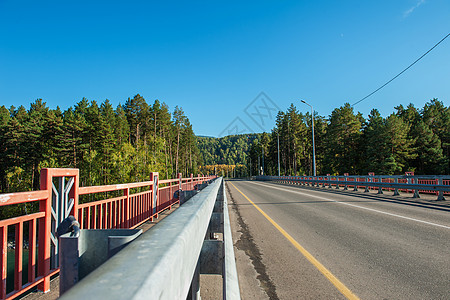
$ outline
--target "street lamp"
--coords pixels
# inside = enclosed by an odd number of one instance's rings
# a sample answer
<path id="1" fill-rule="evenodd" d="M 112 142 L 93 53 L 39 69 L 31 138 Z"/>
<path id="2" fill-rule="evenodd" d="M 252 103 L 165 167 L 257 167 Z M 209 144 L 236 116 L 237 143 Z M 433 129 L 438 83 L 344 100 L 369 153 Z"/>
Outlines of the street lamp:
<path id="1" fill-rule="evenodd" d="M 311 107 L 312 125 L 312 135 L 313 153 L 313 171 L 315 177 L 316 175 L 316 168 L 315 151 L 314 134 L 314 113 L 313 106 L 303 100 L 301 100 L 301 102 Z"/>
<path id="2" fill-rule="evenodd" d="M 280 177 L 280 156 L 279 141 L 279 129 L 277 129 L 277 148 L 278 164 L 278 177 Z"/>

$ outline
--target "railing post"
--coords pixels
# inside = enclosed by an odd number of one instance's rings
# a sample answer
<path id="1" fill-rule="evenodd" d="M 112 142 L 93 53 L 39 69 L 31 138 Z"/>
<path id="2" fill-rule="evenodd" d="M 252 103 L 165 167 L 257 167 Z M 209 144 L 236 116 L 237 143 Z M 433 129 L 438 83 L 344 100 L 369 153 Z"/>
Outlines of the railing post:
<path id="1" fill-rule="evenodd" d="M 353 190 L 354 191 L 358 191 L 358 184 L 359 180 L 358 182 L 358 177 L 356 177 L 354 178 L 355 184 Z"/>
<path id="2" fill-rule="evenodd" d="M 152 215 L 155 215 L 157 219 L 158 217 L 157 211 L 159 211 L 158 191 L 159 187 L 159 173 L 157 172 L 151 172 L 150 175 L 150 181 L 153 181 L 152 190 Z"/>
<path id="3" fill-rule="evenodd" d="M 16 224 L 15 232 L 16 238 L 15 236 L 16 243 L 15 248 L 15 264 L 14 285 L 14 289 L 19 291 L 22 287 L 22 278 L 23 266 L 22 261 L 23 257 L 23 222 L 20 222 Z"/>
<path id="4" fill-rule="evenodd" d="M 76 218 L 74 219 L 78 220 L 78 216 L 79 196 L 79 169 L 76 169 L 76 173 L 74 177 L 74 180 L 73 187 L 69 194 L 69 199 L 73 199 L 73 208 L 72 215 Z"/>
<path id="5" fill-rule="evenodd" d="M 179 190 L 181 194 L 182 188 L 182 173 L 178 173 L 179 185 Z"/>
<path id="6" fill-rule="evenodd" d="M 6 288 L 7 268 L 7 251 L 6 249 L 2 251 L 0 259 L 1 259 L 1 263 L 2 267 L 1 272 L 0 293 L 0 298 L 5 300 L 6 296 Z M 7 247 L 7 235 L 8 227 L 7 225 L 3 227 L 0 227 L 0 243 L 2 243 L 3 247 Z"/>
<path id="7" fill-rule="evenodd" d="M 344 190 L 348 190 L 347 182 L 348 180 L 349 173 L 344 173 L 344 180 L 345 182 L 344 186 Z"/>
<path id="8" fill-rule="evenodd" d="M 378 189 L 377 195 L 378 194 L 383 194 L 382 186 L 380 185 Z M 379 176 L 378 181 L 380 183 L 382 183 L 382 178 L 383 177 Z"/>
<path id="9" fill-rule="evenodd" d="M 400 195 L 398 189 L 399 188 L 394 188 L 394 192 L 393 196 L 398 196 Z M 398 182 L 398 177 L 395 177 L 394 179 L 394 183 L 397 184 Z"/>
<path id="10" fill-rule="evenodd" d="M 40 175 L 40 189 L 48 192 L 47 199 L 39 201 L 39 211 L 45 213 L 45 216 L 39 220 L 39 234 L 38 241 L 39 245 L 38 250 L 38 276 L 42 276 L 44 278 L 43 282 L 38 285 L 38 289 L 46 293 L 50 290 L 50 250 L 51 218 L 51 211 L 52 189 L 52 178 L 49 169 L 42 169 Z"/>
<path id="11" fill-rule="evenodd" d="M 130 214 L 129 207 L 130 209 L 130 200 L 129 198 L 130 190 L 128 187 L 123 190 L 123 194 L 126 198 L 124 200 L 124 226 L 125 224 L 124 228 L 129 228 L 130 226 L 130 222 L 129 218 Z"/>
<path id="12" fill-rule="evenodd" d="M 442 190 L 441 189 L 438 193 L 438 199 L 436 200 L 445 200 L 445 198 Z M 443 179 L 444 178 L 440 177 L 438 179 L 438 185 L 441 185 L 442 187 L 443 183 Z"/>
<path id="13" fill-rule="evenodd" d="M 169 181 L 169 201 L 170 205 L 172 205 L 174 200 L 174 192 L 172 186 L 172 181 Z"/>
<path id="14" fill-rule="evenodd" d="M 419 191 L 418 189 L 414 189 L 413 192 L 414 192 L 413 197 L 414 198 L 420 198 Z M 411 178 L 412 183 L 415 184 L 419 184 L 419 181 L 417 177 L 417 180 L 414 176 L 413 178 Z"/>

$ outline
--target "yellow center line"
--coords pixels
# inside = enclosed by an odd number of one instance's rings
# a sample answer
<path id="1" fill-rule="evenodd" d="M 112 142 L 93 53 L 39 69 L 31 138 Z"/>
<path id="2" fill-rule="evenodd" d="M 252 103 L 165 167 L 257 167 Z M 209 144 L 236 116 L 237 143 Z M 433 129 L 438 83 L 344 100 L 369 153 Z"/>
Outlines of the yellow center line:
<path id="1" fill-rule="evenodd" d="M 338 279 L 324 266 L 312 255 L 304 248 L 290 235 L 260 208 L 252 201 L 231 182 L 229 182 L 232 186 L 250 202 L 270 223 L 297 248 L 300 253 L 312 264 L 336 287 L 347 299 L 360 299 Z"/>

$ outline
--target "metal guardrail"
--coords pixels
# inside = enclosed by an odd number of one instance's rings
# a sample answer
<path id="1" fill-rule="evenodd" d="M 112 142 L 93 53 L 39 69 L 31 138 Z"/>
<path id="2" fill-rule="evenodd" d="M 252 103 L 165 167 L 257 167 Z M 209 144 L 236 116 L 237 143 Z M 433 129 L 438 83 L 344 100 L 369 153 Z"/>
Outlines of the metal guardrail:
<path id="1" fill-rule="evenodd" d="M 377 189 L 379 194 L 383 194 L 383 190 L 390 190 L 394 192 L 394 195 L 399 195 L 399 191 L 413 192 L 413 198 L 420 198 L 420 192 L 436 193 L 438 197 L 437 200 L 445 200 L 444 194 L 450 194 L 450 176 L 433 176 L 429 175 L 419 176 L 388 175 L 366 176 L 332 176 L 329 175 L 325 176 L 257 176 L 255 180 L 268 181 L 273 181 L 291 184 L 309 185 L 316 186 L 320 186 L 332 188 L 333 186 L 338 190 L 341 186 L 345 190 L 352 186 L 355 192 L 361 187 L 365 188 L 365 193 L 372 189 Z"/>
<path id="2" fill-rule="evenodd" d="M 222 178 L 218 178 L 164 219 L 155 226 L 143 234 L 64 294 L 60 299 L 88 299 L 105 298 L 110 300 L 117 299 L 199 299 L 199 275 L 203 273 L 214 274 L 222 274 L 223 278 L 224 299 L 240 299 L 227 204 Z M 223 232 L 223 240 L 214 238 L 218 232 Z"/>
<path id="3" fill-rule="evenodd" d="M 231 231 L 230 220 L 228 212 L 228 200 L 225 193 L 224 182 L 222 185 L 222 192 L 224 196 L 224 201 L 223 205 L 224 209 L 224 235 L 225 249 L 224 282 L 224 286 L 223 290 L 224 292 L 223 299 L 240 299 L 240 292 L 239 288 L 237 271 L 236 267 L 233 247 L 233 243 Z"/>

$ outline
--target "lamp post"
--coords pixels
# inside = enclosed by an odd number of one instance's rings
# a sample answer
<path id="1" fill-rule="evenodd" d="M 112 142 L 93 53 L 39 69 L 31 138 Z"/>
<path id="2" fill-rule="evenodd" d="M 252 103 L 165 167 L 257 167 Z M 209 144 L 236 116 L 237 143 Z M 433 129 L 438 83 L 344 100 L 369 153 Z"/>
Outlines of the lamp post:
<path id="1" fill-rule="evenodd" d="M 311 107 L 312 125 L 312 136 L 313 154 L 313 176 L 316 176 L 316 168 L 315 151 L 314 134 L 314 113 L 313 106 L 303 100 L 301 100 L 301 102 Z"/>
<path id="2" fill-rule="evenodd" d="M 280 157 L 279 142 L 279 132 L 277 132 L 277 148 L 278 164 L 278 177 L 280 177 Z"/>
<path id="3" fill-rule="evenodd" d="M 264 148 L 262 148 L 262 175 L 264 175 Z"/>

